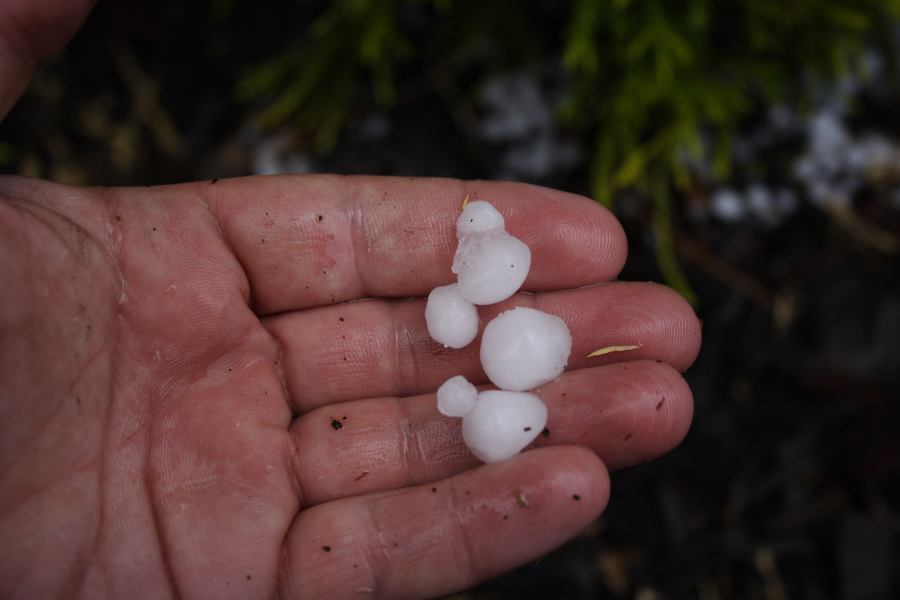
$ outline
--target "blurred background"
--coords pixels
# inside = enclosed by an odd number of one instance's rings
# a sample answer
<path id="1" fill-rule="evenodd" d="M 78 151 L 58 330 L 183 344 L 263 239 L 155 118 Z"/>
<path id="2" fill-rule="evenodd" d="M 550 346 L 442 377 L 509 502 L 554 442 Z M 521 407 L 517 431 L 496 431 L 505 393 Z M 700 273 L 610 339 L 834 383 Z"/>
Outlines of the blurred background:
<path id="1" fill-rule="evenodd" d="M 696 397 L 696 421 L 683 446 L 661 460 L 613 474 L 613 498 L 604 516 L 572 542 L 544 559 L 457 596 L 472 599 L 568 598 L 831 599 L 900 598 L 900 118 L 900 0 L 605 0 L 539 1 L 427 0 L 249 1 L 102 1 L 66 51 L 39 71 L 28 93 L 0 127 L 0 170 L 76 184 L 139 185 L 275 172 L 338 172 L 526 180 L 588 195 L 616 210 L 630 235 L 631 255 L 623 279 L 667 281 L 693 302 L 704 323 L 704 349 L 688 376 Z"/>

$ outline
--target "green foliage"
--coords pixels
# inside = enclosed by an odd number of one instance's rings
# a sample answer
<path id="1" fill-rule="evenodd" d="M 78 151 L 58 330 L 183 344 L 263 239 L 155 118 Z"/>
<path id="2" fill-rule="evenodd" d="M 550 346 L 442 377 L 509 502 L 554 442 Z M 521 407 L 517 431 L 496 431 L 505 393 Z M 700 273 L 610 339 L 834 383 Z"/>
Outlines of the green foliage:
<path id="1" fill-rule="evenodd" d="M 12 163 L 16 156 L 16 151 L 15 147 L 11 144 L 4 142 L 0 142 L 0 166 L 5 166 Z"/>
<path id="2" fill-rule="evenodd" d="M 773 101 L 795 92 L 800 74 L 814 74 L 826 79 L 846 71 L 873 37 L 874 30 L 900 15 L 898 0 L 794 0 L 786 3 L 776 0 L 687 0 L 681 3 L 664 0 L 576 0 L 564 44 L 563 63 L 574 77 L 564 114 L 570 121 L 598 129 L 593 166 L 593 187 L 596 198 L 609 205 L 618 190 L 636 186 L 649 193 L 653 184 L 648 174 L 656 173 L 678 186 L 690 182 L 683 155 L 702 151 L 701 133 L 713 133 L 713 162 L 719 176 L 726 176 L 729 163 L 729 143 L 741 121 L 758 100 Z"/>
<path id="3" fill-rule="evenodd" d="M 268 104 L 260 118 L 263 125 L 273 127 L 291 119 L 302 130 L 310 133 L 319 149 L 324 151 L 331 148 L 356 97 L 358 80 L 367 74 L 370 78 L 376 100 L 386 106 L 394 101 L 393 71 L 395 62 L 404 59 L 411 51 L 411 46 L 397 23 L 397 3 L 393 0 L 342 0 L 334 3 L 309 26 L 305 37 L 286 51 L 253 69 L 238 83 L 238 95 L 242 100 L 269 99 Z"/>
<path id="4" fill-rule="evenodd" d="M 312 136 L 321 151 L 332 147 L 352 106 L 364 96 L 359 81 L 366 81 L 375 101 L 388 107 L 395 101 L 394 72 L 405 63 L 413 79 L 467 81 L 469 90 L 493 71 L 553 62 L 565 73 L 566 89 L 558 115 L 571 131 L 581 133 L 592 150 L 591 181 L 594 197 L 610 207 L 618 193 L 629 188 L 654 199 L 654 223 L 660 265 L 670 282 L 691 295 L 671 249 L 671 197 L 676 190 L 689 187 L 692 177 L 684 157 L 707 152 L 716 177 L 728 176 L 731 143 L 742 122 L 762 102 L 799 97 L 804 79 L 828 80 L 852 68 L 866 46 L 892 39 L 888 32 L 900 14 L 900 0 L 574 0 L 555 5 L 507 0 L 338 0 L 325 10 L 296 45 L 253 69 L 240 81 L 239 94 L 246 100 L 266 101 L 260 120 L 270 127 L 290 121 Z M 410 27 L 400 16 L 413 9 L 429 17 Z M 478 101 L 465 93 L 463 101 Z"/>
<path id="5" fill-rule="evenodd" d="M 396 100 L 394 73 L 398 66 L 411 61 L 418 72 L 458 75 L 477 66 L 483 76 L 492 70 L 523 66 L 548 58 L 559 61 L 569 76 L 561 117 L 572 127 L 594 136 L 593 185 L 597 198 L 610 205 L 616 191 L 636 186 L 649 192 L 648 172 L 660 173 L 675 185 L 689 181 L 682 157 L 702 152 L 701 135 L 707 131 L 716 142 L 713 160 L 721 176 L 727 174 L 729 142 L 741 120 L 759 100 L 775 100 L 793 91 L 801 73 L 830 77 L 848 70 L 861 51 L 900 15 L 900 0 L 572 0 L 547 18 L 538 5 L 510 0 L 339 0 L 332 3 L 309 25 L 303 37 L 289 48 L 249 70 L 237 85 L 240 98 L 264 102 L 260 121 L 270 127 L 290 122 L 315 135 L 319 148 L 327 150 L 335 140 L 349 110 L 361 97 L 360 81 L 367 81 L 375 102 L 388 107 Z M 426 11 L 431 19 L 412 33 L 399 16 L 411 7 Z M 211 0 L 211 14 L 229 14 L 235 0 Z"/>

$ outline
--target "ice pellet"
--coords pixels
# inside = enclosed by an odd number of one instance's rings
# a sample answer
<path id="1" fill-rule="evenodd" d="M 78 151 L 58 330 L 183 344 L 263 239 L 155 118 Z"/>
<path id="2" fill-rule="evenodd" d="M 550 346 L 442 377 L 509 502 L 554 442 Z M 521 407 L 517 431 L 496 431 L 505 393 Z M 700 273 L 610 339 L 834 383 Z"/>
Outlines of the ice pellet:
<path id="1" fill-rule="evenodd" d="M 467 235 L 476 234 L 481 234 L 489 232 L 501 232 L 505 230 L 505 221 L 503 217 L 492 205 L 485 201 L 480 201 L 476 200 L 468 203 L 457 220 L 457 237 L 461 238 Z"/>
<path id="2" fill-rule="evenodd" d="M 473 385 L 461 375 L 457 375 L 444 382 L 437 390 L 437 404 L 439 412 L 445 416 L 456 417 L 462 417 L 471 411 L 475 404 L 478 392 L 474 385 Z"/>
<path id="3" fill-rule="evenodd" d="M 476 307 L 460 295 L 457 283 L 432 289 L 428 297 L 425 311 L 426 325 L 430 336 L 436 341 L 448 347 L 461 348 L 469 344 L 477 336 L 479 321 Z"/>
<path id="4" fill-rule="evenodd" d="M 486 326 L 481 340 L 480 357 L 482 366 L 489 379 L 500 389 L 519 391 L 529 390 L 554 380 L 562 374 L 571 351 L 572 339 L 569 329 L 560 318 L 531 308 L 519 307 L 501 313 Z"/>
<path id="5" fill-rule="evenodd" d="M 509 458 L 517 454 L 536 438 L 546 425 L 547 417 L 547 408 L 537 396 L 529 393 L 505 391 L 485 391 L 478 394 L 474 408 L 463 417 L 462 432 L 465 444 L 476 457 L 486 463 L 491 463 Z"/>
<path id="6" fill-rule="evenodd" d="M 521 287 L 528 273 L 531 263 L 531 253 L 527 245 L 502 231 L 461 237 L 451 270 L 458 276 L 460 296 L 475 304 L 482 305 L 494 304 L 510 297 Z"/>

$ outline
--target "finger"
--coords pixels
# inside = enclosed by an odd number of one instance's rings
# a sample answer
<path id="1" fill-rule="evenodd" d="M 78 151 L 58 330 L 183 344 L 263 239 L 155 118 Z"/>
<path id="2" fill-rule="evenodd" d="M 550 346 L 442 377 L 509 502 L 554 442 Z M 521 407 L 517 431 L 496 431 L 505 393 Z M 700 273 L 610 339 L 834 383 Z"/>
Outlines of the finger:
<path id="1" fill-rule="evenodd" d="M 411 488 L 391 493 L 335 501 L 301 512 L 286 538 L 279 597 L 288 598 L 354 597 L 409 598 L 433 597 L 461 589 L 536 558 L 558 546 L 591 522 L 605 508 L 609 491 L 608 475 L 596 456 L 581 448 L 565 447 L 535 451 L 498 464 L 485 466 L 433 485 Z"/>
<path id="2" fill-rule="evenodd" d="M 461 350 L 445 349 L 428 335 L 424 319 L 424 300 L 398 302 L 370 301 L 280 315 L 266 321 L 267 328 L 279 340 L 284 352 L 286 382 L 293 407 L 300 412 L 335 402 L 357 399 L 361 396 L 406 396 L 433 391 L 449 377 L 461 374 L 474 383 L 487 382 L 480 364 L 478 340 Z M 497 313 L 514 305 L 530 306 L 559 316 L 568 324 L 573 336 L 573 347 L 568 366 L 570 370 L 589 366 L 643 358 L 661 360 L 682 371 L 691 364 L 700 350 L 700 324 L 692 308 L 682 297 L 670 289 L 656 284 L 615 282 L 594 287 L 529 295 L 519 294 L 506 303 L 480 308 L 481 324 L 486 324 Z M 588 353 L 603 347 L 630 344 L 641 346 L 630 351 L 589 358 Z"/>
<path id="3" fill-rule="evenodd" d="M 0 4 L 0 120 L 4 117 L 26 88 L 37 65 L 38 61 L 58 51 L 78 29 L 94 4 L 93 0 L 7 0 Z"/>
<path id="4" fill-rule="evenodd" d="M 623 229 L 606 209 L 583 197 L 524 184 L 430 179 L 318 176 L 287 176 L 233 180 L 171 189 L 171 193 L 202 194 L 220 222 L 228 242 L 245 269 L 251 284 L 256 309 L 264 314 L 340 302 L 361 297 L 403 297 L 423 295 L 436 286 L 452 281 L 450 268 L 456 245 L 455 223 L 464 196 L 489 200 L 504 214 L 508 230 L 529 245 L 533 254 L 532 268 L 524 287 L 537 290 L 568 288 L 614 278 L 622 268 L 627 251 Z"/>
<path id="5" fill-rule="evenodd" d="M 434 394 L 401 399 L 391 398 L 350 402 L 318 409 L 298 418 L 291 427 L 291 436 L 299 450 L 295 470 L 307 506 L 339 498 L 437 481 L 479 464 L 463 444 L 460 431 L 461 419 L 443 417 L 437 412 Z M 564 374 L 561 379 L 537 391 L 549 408 L 547 432 L 536 439 L 535 446 L 574 444 L 590 447 L 611 469 L 650 460 L 674 448 L 684 437 L 691 422 L 693 407 L 691 391 L 679 373 L 666 364 L 649 361 L 637 361 L 586 369 Z"/>

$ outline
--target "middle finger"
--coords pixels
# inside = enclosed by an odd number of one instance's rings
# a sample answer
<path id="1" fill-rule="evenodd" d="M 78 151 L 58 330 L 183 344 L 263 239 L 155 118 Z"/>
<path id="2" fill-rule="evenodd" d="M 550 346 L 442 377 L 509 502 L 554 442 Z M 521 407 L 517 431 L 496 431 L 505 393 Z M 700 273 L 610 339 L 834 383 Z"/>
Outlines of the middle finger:
<path id="1" fill-rule="evenodd" d="M 284 352 L 284 374 L 292 408 L 300 414 L 328 404 L 367 398 L 416 395 L 434 391 L 445 380 L 460 373 L 475 384 L 487 382 L 479 361 L 480 338 L 461 350 L 447 349 L 431 339 L 425 326 L 423 299 L 403 301 L 369 300 L 283 314 L 264 320 L 266 327 L 279 340 Z M 482 327 L 500 312 L 514 306 L 530 306 L 562 317 L 572 332 L 573 346 L 567 370 L 637 359 L 656 359 L 683 371 L 693 362 L 700 348 L 700 324 L 691 307 L 674 290 L 652 283 L 614 282 L 590 287 L 534 294 L 518 294 L 504 303 L 479 308 Z M 587 359 L 587 354 L 603 346 L 640 344 L 636 350 Z"/>

